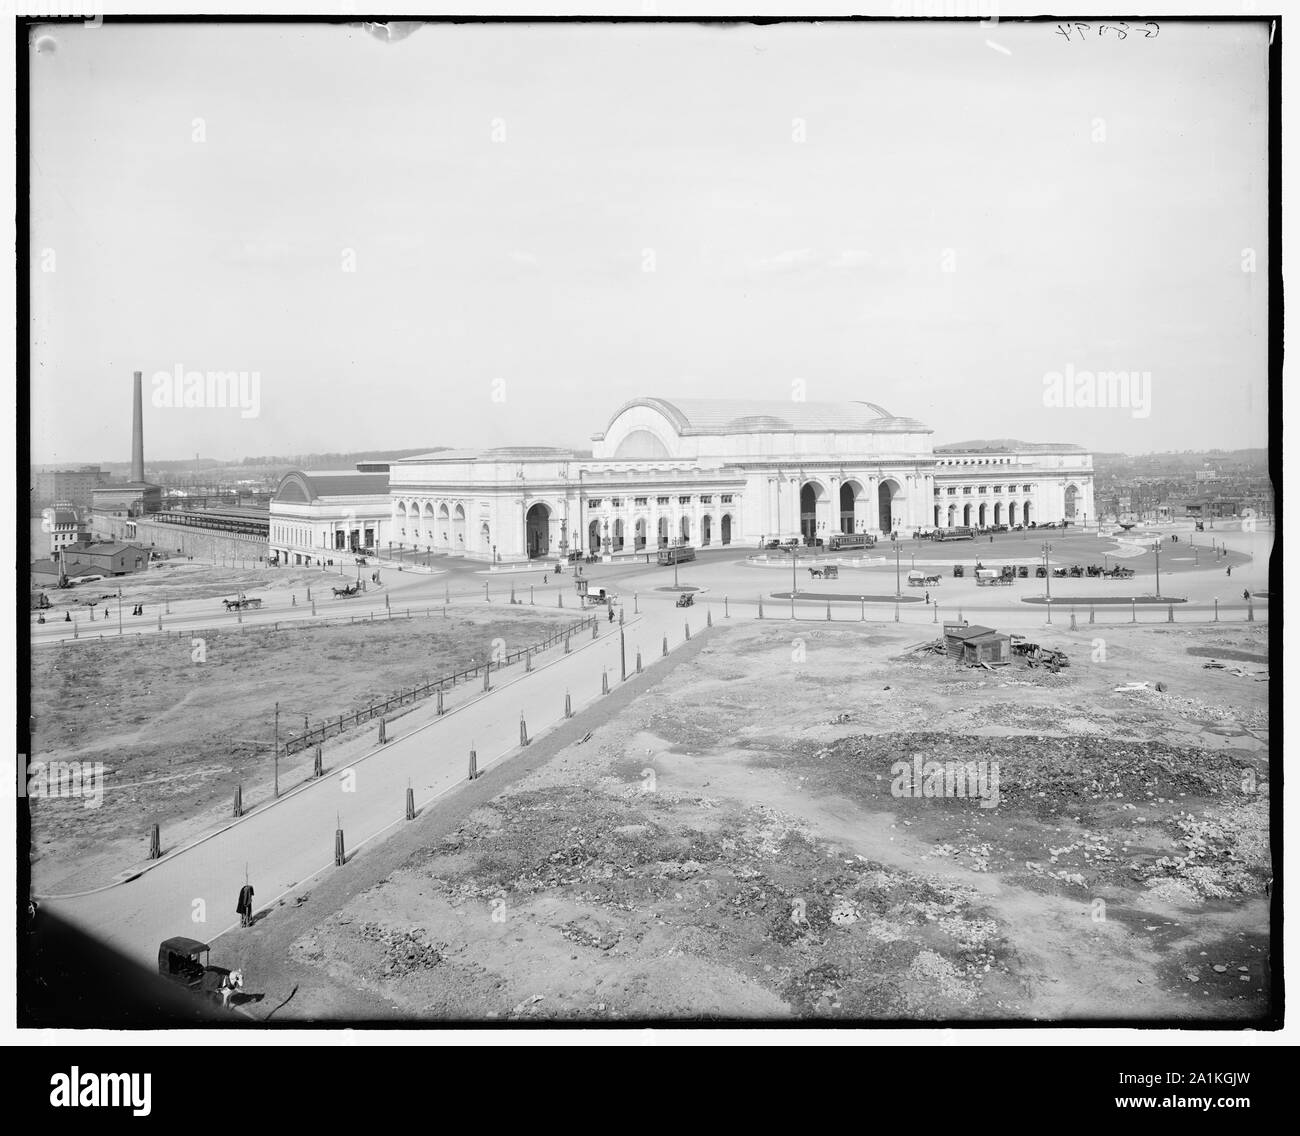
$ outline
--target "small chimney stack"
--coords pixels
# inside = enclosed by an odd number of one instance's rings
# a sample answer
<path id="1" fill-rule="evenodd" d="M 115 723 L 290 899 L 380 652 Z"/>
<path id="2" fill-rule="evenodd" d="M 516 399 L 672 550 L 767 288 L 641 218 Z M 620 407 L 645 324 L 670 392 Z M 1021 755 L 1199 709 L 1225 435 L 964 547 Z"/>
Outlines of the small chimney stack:
<path id="1" fill-rule="evenodd" d="M 137 370 L 134 374 L 132 447 L 131 481 L 135 483 L 144 483 L 144 459 L 142 413 L 142 373 Z"/>

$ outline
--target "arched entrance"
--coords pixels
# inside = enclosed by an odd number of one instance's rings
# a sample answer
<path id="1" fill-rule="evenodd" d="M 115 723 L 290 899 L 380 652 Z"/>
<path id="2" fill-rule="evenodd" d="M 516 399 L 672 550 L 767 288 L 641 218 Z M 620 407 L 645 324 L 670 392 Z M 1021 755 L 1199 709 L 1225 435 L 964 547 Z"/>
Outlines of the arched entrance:
<path id="1" fill-rule="evenodd" d="M 669 540 L 669 520 L 665 517 L 660 517 L 658 523 L 658 529 L 657 534 L 659 547 L 667 547 Z"/>
<path id="2" fill-rule="evenodd" d="M 406 537 L 408 528 L 406 507 L 404 502 L 399 502 L 397 507 L 395 519 L 399 537 Z"/>
<path id="3" fill-rule="evenodd" d="M 893 532 L 899 519 L 895 517 L 894 503 L 900 491 L 900 485 L 891 479 L 881 480 L 878 490 L 878 511 L 880 532 L 885 533 Z"/>
<path id="4" fill-rule="evenodd" d="M 1031 502 L 1027 501 L 1023 505 L 1023 523 L 1026 525 L 1030 524 L 1032 519 L 1031 514 Z"/>
<path id="5" fill-rule="evenodd" d="M 732 523 L 730 514 L 724 514 L 721 519 L 721 542 L 724 546 L 729 544 L 731 540 L 732 530 Z"/>
<path id="6" fill-rule="evenodd" d="M 827 495 L 823 487 L 815 482 L 805 482 L 802 486 L 800 492 L 800 529 L 801 535 L 806 542 L 810 542 L 817 535 L 817 510 L 819 501 L 824 500 Z"/>
<path id="7" fill-rule="evenodd" d="M 1064 494 L 1064 519 L 1072 521 L 1076 519 L 1076 510 L 1079 493 L 1077 485 L 1071 484 L 1066 487 Z"/>
<path id="8" fill-rule="evenodd" d="M 620 519 L 616 519 L 613 525 L 613 550 L 622 550 L 624 546 L 624 522 Z"/>
<path id="9" fill-rule="evenodd" d="M 948 507 L 947 520 L 947 527 L 950 528 L 955 527 L 956 521 L 956 504 L 952 504 Z"/>
<path id="10" fill-rule="evenodd" d="M 526 547 L 530 558 L 548 556 L 550 549 L 550 526 L 551 516 L 550 509 L 544 504 L 538 503 L 530 507 L 526 515 Z"/>
<path id="11" fill-rule="evenodd" d="M 1003 507 L 1002 503 L 999 502 L 994 504 L 993 513 L 994 524 L 1002 524 Z"/>
<path id="12" fill-rule="evenodd" d="M 588 526 L 588 552 L 594 554 L 600 550 L 601 528 L 600 520 L 592 520 Z"/>
<path id="13" fill-rule="evenodd" d="M 846 534 L 851 534 L 857 531 L 856 524 L 857 520 L 858 504 L 863 498 L 865 491 L 861 483 L 852 480 L 841 483 L 839 494 L 839 532 Z"/>
<path id="14" fill-rule="evenodd" d="M 635 523 L 634 532 L 634 550 L 639 550 L 644 548 L 646 544 L 647 523 L 645 518 L 638 518 Z"/>
<path id="15" fill-rule="evenodd" d="M 691 519 L 687 516 L 683 515 L 680 519 L 680 538 L 685 543 L 689 543 L 691 530 Z"/>
<path id="16" fill-rule="evenodd" d="M 935 504 L 934 509 L 934 518 L 933 523 L 936 528 L 941 527 L 941 522 L 940 518 L 941 514 L 941 506 Z"/>
<path id="17" fill-rule="evenodd" d="M 706 546 L 711 543 L 712 529 L 712 520 L 710 515 L 706 514 L 702 517 L 700 530 L 701 536 L 701 545 Z"/>
<path id="18" fill-rule="evenodd" d="M 453 548 L 456 552 L 462 553 L 466 551 L 466 517 L 464 507 L 458 504 L 455 509 L 452 516 Z"/>
<path id="19" fill-rule="evenodd" d="M 490 554 L 492 550 L 490 528 L 486 522 L 481 525 L 480 532 L 480 542 L 479 540 L 480 551 L 486 554 Z"/>
<path id="20" fill-rule="evenodd" d="M 418 540 L 423 537 L 422 543 L 431 544 L 434 540 L 435 519 L 432 505 L 426 502 L 423 511 L 423 525 L 420 524 L 421 514 L 418 505 L 413 505 L 412 516 L 415 525 L 412 537 Z"/>
<path id="21" fill-rule="evenodd" d="M 439 509 L 435 536 L 434 541 L 439 547 L 446 548 L 451 547 L 450 522 L 450 512 L 447 504 L 442 504 Z"/>
<path id="22" fill-rule="evenodd" d="M 982 527 L 986 525 L 986 510 L 987 506 L 981 503 L 978 507 L 978 525 Z"/>
<path id="23" fill-rule="evenodd" d="M 1015 501 L 1009 503 L 1008 508 L 1008 523 L 1013 526 L 1019 523 L 1018 518 L 1018 505 Z"/>
<path id="24" fill-rule="evenodd" d="M 962 522 L 963 526 L 969 527 L 971 524 L 972 505 L 967 504 L 963 507 L 962 514 L 963 519 Z"/>

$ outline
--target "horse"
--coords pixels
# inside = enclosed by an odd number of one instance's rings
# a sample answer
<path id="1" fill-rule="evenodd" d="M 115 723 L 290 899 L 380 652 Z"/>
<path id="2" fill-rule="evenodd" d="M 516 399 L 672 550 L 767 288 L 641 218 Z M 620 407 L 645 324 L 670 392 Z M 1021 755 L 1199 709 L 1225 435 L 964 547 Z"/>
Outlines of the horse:
<path id="1" fill-rule="evenodd" d="M 823 569 L 809 568 L 810 575 L 814 579 L 821 579 L 823 576 Z"/>
<path id="2" fill-rule="evenodd" d="M 220 983 L 215 993 L 216 997 L 220 998 L 223 1009 L 228 1008 L 231 998 L 243 988 L 243 977 L 242 970 L 236 969 L 222 976 Z"/>

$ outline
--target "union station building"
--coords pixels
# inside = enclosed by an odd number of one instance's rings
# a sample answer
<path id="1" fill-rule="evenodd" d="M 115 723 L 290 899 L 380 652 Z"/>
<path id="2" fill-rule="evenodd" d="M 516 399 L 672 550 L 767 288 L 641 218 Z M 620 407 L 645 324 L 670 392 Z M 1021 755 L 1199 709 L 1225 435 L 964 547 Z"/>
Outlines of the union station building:
<path id="1" fill-rule="evenodd" d="M 355 470 L 288 473 L 270 505 L 270 551 L 284 563 L 314 563 L 348 550 L 443 552 L 502 564 L 581 551 L 609 556 L 642 553 L 675 544 L 756 548 L 763 540 L 826 539 L 835 534 L 909 535 L 918 530 L 1094 519 L 1092 455 L 1076 445 L 995 440 L 933 446 L 930 427 L 869 402 L 814 403 L 643 397 L 624 404 L 592 439 L 591 456 L 560 448 L 538 446 L 442 450 L 393 462 L 361 462 Z"/>

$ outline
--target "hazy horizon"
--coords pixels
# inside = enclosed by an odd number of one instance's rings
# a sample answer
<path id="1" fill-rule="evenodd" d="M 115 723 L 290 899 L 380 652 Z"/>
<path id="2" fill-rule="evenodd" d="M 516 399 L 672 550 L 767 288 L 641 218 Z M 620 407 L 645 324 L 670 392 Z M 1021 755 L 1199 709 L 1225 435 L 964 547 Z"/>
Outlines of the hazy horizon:
<path id="1" fill-rule="evenodd" d="M 1159 36 L 1067 42 L 1048 23 L 999 23 L 993 36 L 976 23 L 701 25 L 428 25 L 391 44 L 359 28 L 308 24 L 50 25 L 33 34 L 31 54 L 32 463 L 65 466 L 130 458 L 131 372 L 144 372 L 146 461 L 222 457 L 533 443 L 584 448 L 623 402 L 638 395 L 867 400 L 929 425 L 936 445 L 986 437 L 1073 443 L 1126 454 L 1267 447 L 1268 186 L 1266 26 L 1162 21 Z M 258 410 L 154 405 L 152 377 L 173 370 L 258 373 Z M 1150 409 L 1045 405 L 1044 376 L 1069 371 L 1150 373 Z"/>

